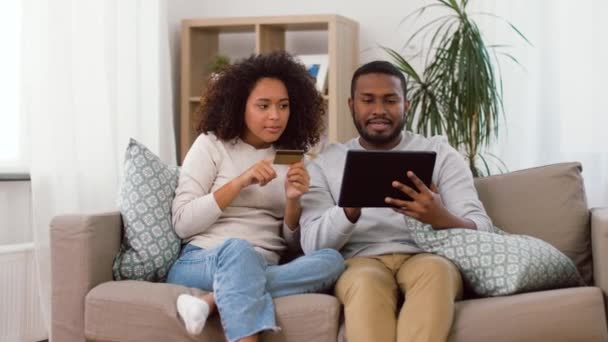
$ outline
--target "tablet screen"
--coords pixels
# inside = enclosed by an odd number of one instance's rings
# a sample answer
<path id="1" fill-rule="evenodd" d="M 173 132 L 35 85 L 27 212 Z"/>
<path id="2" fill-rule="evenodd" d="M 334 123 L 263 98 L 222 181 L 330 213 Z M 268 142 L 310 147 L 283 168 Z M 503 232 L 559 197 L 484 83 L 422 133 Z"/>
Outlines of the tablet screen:
<path id="1" fill-rule="evenodd" d="M 430 188 L 436 156 L 436 152 L 428 151 L 381 151 L 349 150 L 347 153 L 338 205 L 342 207 L 390 207 L 384 200 L 386 196 L 400 199 L 411 200 L 411 198 L 399 190 L 392 187 L 392 181 L 396 180 L 417 190 L 406 174 L 407 171 L 412 171 Z"/>

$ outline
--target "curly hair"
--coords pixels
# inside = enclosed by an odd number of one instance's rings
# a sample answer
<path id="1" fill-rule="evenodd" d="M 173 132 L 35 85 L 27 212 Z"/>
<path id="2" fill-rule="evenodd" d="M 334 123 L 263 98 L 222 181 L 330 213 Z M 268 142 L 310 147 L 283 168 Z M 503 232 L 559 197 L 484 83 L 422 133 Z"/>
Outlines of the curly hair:
<path id="1" fill-rule="evenodd" d="M 239 137 L 245 129 L 245 113 L 247 100 L 256 83 L 262 78 L 273 78 L 282 81 L 287 89 L 289 100 L 289 108 L 290 114 L 285 130 L 278 140 L 273 143 L 276 148 L 297 149 L 307 150 L 319 141 L 323 128 L 323 117 L 326 111 L 322 96 L 316 89 L 314 79 L 301 63 L 285 52 L 275 52 L 267 54 L 255 54 L 223 69 L 217 79 L 209 81 L 207 89 L 203 91 L 202 101 L 196 113 L 199 117 L 198 132 L 203 133 L 213 132 L 218 138 L 226 141 Z"/>

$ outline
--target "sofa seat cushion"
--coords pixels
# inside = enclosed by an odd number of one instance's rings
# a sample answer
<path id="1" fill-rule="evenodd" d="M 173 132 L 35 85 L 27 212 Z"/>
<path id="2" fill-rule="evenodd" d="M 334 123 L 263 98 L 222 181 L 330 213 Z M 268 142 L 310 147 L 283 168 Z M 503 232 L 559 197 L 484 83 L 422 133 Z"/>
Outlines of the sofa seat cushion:
<path id="1" fill-rule="evenodd" d="M 179 294 L 201 295 L 202 291 L 173 284 L 130 281 L 105 282 L 92 289 L 87 295 L 85 301 L 85 335 L 88 340 L 101 341 L 223 341 L 224 337 L 218 315 L 214 314 L 210 319 L 201 335 L 194 337 L 188 335 L 178 315 L 175 303 Z M 283 329 L 277 333 L 263 333 L 262 341 L 336 341 L 340 308 L 338 300 L 334 297 L 322 294 L 302 294 L 274 299 L 278 325 Z"/>
<path id="2" fill-rule="evenodd" d="M 596 287 L 580 287 L 574 288 L 528 293 L 509 296 L 468 300 L 457 302 L 452 330 L 448 342 L 473 342 L 480 341 L 507 342 L 514 341 L 523 342 L 550 341 L 554 342 L 565 341 L 608 341 L 608 336 L 602 291 Z"/>

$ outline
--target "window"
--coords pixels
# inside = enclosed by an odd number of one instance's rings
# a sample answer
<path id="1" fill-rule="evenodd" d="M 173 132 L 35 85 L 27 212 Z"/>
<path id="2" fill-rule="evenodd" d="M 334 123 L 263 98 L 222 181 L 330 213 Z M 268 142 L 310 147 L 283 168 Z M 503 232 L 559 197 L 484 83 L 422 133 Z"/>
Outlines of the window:
<path id="1" fill-rule="evenodd" d="M 0 13 L 0 41 L 3 45 L 2 53 L 0 53 L 0 97 L 0 173 L 28 172 L 27 162 L 26 135 L 26 121 L 21 109 L 21 46 L 20 42 L 21 36 L 21 1 L 10 1 L 3 4 Z"/>

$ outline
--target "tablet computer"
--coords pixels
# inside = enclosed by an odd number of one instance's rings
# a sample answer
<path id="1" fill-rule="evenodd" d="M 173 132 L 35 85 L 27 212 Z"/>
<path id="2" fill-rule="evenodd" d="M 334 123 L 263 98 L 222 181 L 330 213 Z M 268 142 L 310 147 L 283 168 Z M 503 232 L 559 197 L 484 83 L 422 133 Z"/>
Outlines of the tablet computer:
<path id="1" fill-rule="evenodd" d="M 392 182 L 396 180 L 411 187 L 415 190 L 417 189 L 405 173 L 410 170 L 430 188 L 437 153 L 430 151 L 383 151 L 349 150 L 347 153 L 338 204 L 341 207 L 353 207 L 357 208 L 372 207 L 391 207 L 384 201 L 386 196 L 406 200 L 412 200 L 409 196 L 392 186 Z"/>

